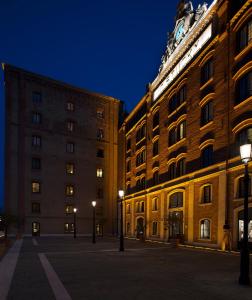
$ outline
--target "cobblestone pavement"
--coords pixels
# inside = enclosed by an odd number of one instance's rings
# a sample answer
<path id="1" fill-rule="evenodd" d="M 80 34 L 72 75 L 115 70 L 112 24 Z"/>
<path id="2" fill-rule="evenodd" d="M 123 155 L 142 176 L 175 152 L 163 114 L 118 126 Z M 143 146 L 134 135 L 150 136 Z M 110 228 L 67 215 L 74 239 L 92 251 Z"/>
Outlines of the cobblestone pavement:
<path id="1" fill-rule="evenodd" d="M 156 243 L 145 243 L 133 240 L 125 240 L 125 252 L 118 252 L 118 240 L 110 238 L 99 238 L 96 244 L 92 244 L 90 238 L 76 238 L 78 239 L 53 237 L 47 238 L 40 237 L 35 239 L 29 238 L 24 238 L 10 287 L 7 299 L 19 300 L 23 299 L 28 300 L 52 299 L 67 300 L 75 299 L 86 300 L 111 300 L 118 299 L 122 300 L 159 299 L 188 299 L 221 300 L 225 299 L 243 300 L 252 299 L 252 287 L 238 286 L 239 268 L 239 255 L 212 251 L 206 251 L 182 248 L 173 248 L 169 245 Z"/>

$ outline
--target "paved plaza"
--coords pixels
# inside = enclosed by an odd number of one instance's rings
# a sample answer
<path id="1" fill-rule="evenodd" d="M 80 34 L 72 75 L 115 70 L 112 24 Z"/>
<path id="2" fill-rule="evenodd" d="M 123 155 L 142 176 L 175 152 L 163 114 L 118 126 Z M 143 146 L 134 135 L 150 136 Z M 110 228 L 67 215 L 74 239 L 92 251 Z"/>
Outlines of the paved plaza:
<path id="1" fill-rule="evenodd" d="M 173 248 L 168 244 L 153 243 L 130 240 L 125 240 L 125 252 L 118 252 L 118 240 L 110 238 L 99 238 L 96 244 L 92 244 L 90 238 L 79 238 L 41 237 L 39 238 L 26 238 L 16 241 L 13 246 L 0 262 L 0 299 L 17 300 L 38 300 L 43 299 L 48 300 L 55 299 L 64 300 L 77 299 L 86 300 L 143 299 L 194 299 L 215 300 L 222 299 L 247 300 L 252 300 L 252 287 L 239 286 L 237 282 L 239 274 L 239 254 L 183 248 Z"/>

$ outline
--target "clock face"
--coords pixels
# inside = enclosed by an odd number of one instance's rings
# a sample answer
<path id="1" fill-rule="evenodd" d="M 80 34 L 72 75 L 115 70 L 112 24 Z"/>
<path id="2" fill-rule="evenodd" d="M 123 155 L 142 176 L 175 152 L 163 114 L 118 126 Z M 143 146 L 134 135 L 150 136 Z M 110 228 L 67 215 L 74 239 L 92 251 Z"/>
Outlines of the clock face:
<path id="1" fill-rule="evenodd" d="M 178 27 L 176 32 L 175 37 L 176 41 L 180 41 L 184 32 L 184 27 L 182 22 Z"/>

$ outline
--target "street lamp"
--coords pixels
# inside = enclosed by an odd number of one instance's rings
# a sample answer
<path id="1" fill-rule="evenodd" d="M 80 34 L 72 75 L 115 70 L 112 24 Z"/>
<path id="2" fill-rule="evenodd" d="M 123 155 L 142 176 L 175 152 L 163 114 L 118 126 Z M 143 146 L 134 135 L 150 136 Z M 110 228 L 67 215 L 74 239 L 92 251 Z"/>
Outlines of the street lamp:
<path id="1" fill-rule="evenodd" d="M 249 272 L 249 257 L 248 236 L 248 206 L 249 182 L 248 163 L 251 159 L 251 144 L 246 144 L 241 146 L 240 147 L 240 153 L 241 159 L 244 164 L 245 168 L 244 179 L 244 208 L 243 229 L 244 227 L 243 234 L 243 240 L 241 241 L 240 260 L 240 271 L 239 284 L 244 285 L 249 285 L 250 283 Z"/>
<path id="2" fill-rule="evenodd" d="M 96 205 L 96 201 L 92 201 L 93 211 L 93 234 L 92 243 L 96 243 L 96 223 L 95 219 L 96 215 L 95 209 Z"/>
<path id="3" fill-rule="evenodd" d="M 76 218 L 77 208 L 73 208 L 74 218 L 74 239 L 76 239 Z"/>
<path id="4" fill-rule="evenodd" d="M 124 196 L 124 192 L 123 190 L 119 190 L 118 193 L 120 200 L 120 244 L 119 251 L 124 251 L 124 244 L 123 227 L 123 204 Z"/>

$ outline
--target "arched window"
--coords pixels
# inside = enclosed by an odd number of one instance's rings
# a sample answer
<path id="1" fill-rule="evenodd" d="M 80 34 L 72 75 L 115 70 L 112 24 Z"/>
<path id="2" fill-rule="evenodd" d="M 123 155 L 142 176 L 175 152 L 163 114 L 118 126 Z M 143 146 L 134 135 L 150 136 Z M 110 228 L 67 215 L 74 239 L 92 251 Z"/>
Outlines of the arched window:
<path id="1" fill-rule="evenodd" d="M 153 198 L 152 199 L 152 211 L 157 211 L 158 209 L 158 199 L 159 198 L 155 197 Z"/>
<path id="2" fill-rule="evenodd" d="M 200 221 L 200 239 L 210 239 L 210 220 L 206 219 L 204 219 Z"/>
<path id="3" fill-rule="evenodd" d="M 236 93 L 235 104 L 238 104 L 245 100 L 251 96 L 252 96 L 252 71 L 249 71 L 238 80 L 236 84 Z"/>
<path id="4" fill-rule="evenodd" d="M 213 101 L 210 101 L 208 102 L 202 107 L 201 112 L 201 126 L 203 126 L 213 120 Z"/>
<path id="5" fill-rule="evenodd" d="M 176 109 L 177 105 L 177 96 L 175 93 L 169 101 L 169 108 L 168 106 L 169 114 L 170 114 Z"/>
<path id="6" fill-rule="evenodd" d="M 202 66 L 201 71 L 201 83 L 202 85 L 206 83 L 206 82 L 212 78 L 213 74 L 213 59 L 211 58 Z"/>
<path id="7" fill-rule="evenodd" d="M 210 145 L 206 147 L 202 150 L 201 155 L 201 157 L 202 167 L 206 167 L 212 165 L 213 163 L 213 145 Z"/>
<path id="8" fill-rule="evenodd" d="M 186 97 L 186 87 L 184 84 L 183 87 L 181 87 L 177 94 L 177 105 L 180 106 L 184 101 L 185 103 Z"/>
<path id="9" fill-rule="evenodd" d="M 169 208 L 174 208 L 183 207 L 183 192 L 175 192 L 177 193 L 173 193 L 169 198 Z"/>
<path id="10" fill-rule="evenodd" d="M 176 136 L 176 127 L 173 127 L 173 128 L 169 130 L 169 145 L 167 146 L 171 146 L 175 144 L 177 139 Z"/>
<path id="11" fill-rule="evenodd" d="M 153 144 L 153 157 L 159 154 L 159 140 L 156 140 Z"/>
<path id="12" fill-rule="evenodd" d="M 159 174 L 158 170 L 154 172 L 153 175 L 153 185 L 155 185 L 159 183 Z"/>
<path id="13" fill-rule="evenodd" d="M 237 38 L 237 50 L 240 51 L 249 45 L 252 41 L 252 20 L 250 20 L 239 30 Z"/>
<path id="14" fill-rule="evenodd" d="M 141 184 L 141 189 L 145 189 L 145 183 L 146 185 L 145 178 L 146 177 L 142 177 L 141 179 L 141 183 L 140 186 Z"/>
<path id="15" fill-rule="evenodd" d="M 175 178 L 176 178 L 176 166 L 175 162 L 174 162 L 170 164 L 168 170 L 168 176 L 169 180 L 171 180 Z"/>
<path id="16" fill-rule="evenodd" d="M 157 235 L 158 233 L 158 224 L 155 220 L 153 223 L 152 221 L 152 235 Z"/>
<path id="17" fill-rule="evenodd" d="M 201 203 L 203 204 L 207 203 L 211 203 L 212 201 L 212 185 L 208 184 L 209 185 L 204 185 L 201 189 Z"/>
<path id="18" fill-rule="evenodd" d="M 177 130 L 177 139 L 178 141 L 186 137 L 186 122 L 185 120 L 183 121 L 178 125 Z"/>
<path id="19" fill-rule="evenodd" d="M 153 129 L 159 125 L 159 112 L 156 112 L 153 117 Z"/>
<path id="20" fill-rule="evenodd" d="M 140 206 L 140 212 L 144 212 L 144 201 L 141 201 Z"/>
<path id="21" fill-rule="evenodd" d="M 239 177 L 237 182 L 236 197 L 239 198 L 244 198 L 245 187 L 244 184 L 244 176 L 240 176 L 242 177 Z M 252 195 L 251 190 L 251 175 L 249 178 L 249 184 L 248 195 L 250 196 Z"/>
<path id="22" fill-rule="evenodd" d="M 186 171 L 186 165 L 185 161 L 186 162 L 185 158 L 180 159 L 177 163 L 177 175 L 178 177 L 184 175 L 185 175 Z"/>

